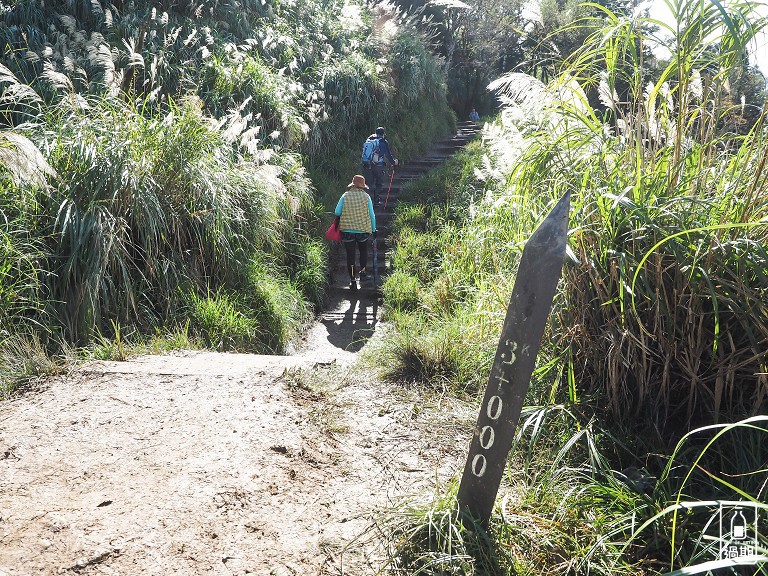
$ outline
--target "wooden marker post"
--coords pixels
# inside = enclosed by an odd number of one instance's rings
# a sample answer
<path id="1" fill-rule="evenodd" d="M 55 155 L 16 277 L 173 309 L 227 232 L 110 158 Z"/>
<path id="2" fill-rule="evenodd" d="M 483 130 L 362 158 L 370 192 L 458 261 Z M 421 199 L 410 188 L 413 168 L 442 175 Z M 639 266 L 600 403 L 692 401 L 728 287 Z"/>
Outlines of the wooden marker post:
<path id="1" fill-rule="evenodd" d="M 531 236 L 524 248 L 485 395 L 481 407 L 458 492 L 458 501 L 461 510 L 487 526 L 492 512 L 526 394 L 528 390 L 531 376 L 564 261 L 570 200 L 567 192 Z"/>

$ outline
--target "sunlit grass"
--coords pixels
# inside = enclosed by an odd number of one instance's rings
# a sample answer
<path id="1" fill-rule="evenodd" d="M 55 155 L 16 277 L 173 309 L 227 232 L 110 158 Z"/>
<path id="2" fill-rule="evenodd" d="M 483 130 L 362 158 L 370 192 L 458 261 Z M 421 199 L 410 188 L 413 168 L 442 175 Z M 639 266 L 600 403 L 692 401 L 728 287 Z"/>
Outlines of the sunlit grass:
<path id="1" fill-rule="evenodd" d="M 310 306 L 322 304 L 327 280 L 327 247 L 321 239 L 322 211 L 331 196 L 334 201 L 359 166 L 359 143 L 379 124 L 387 125 L 396 154 L 403 159 L 422 151 L 435 136 L 449 132 L 455 119 L 447 107 L 441 62 L 428 51 L 427 40 L 404 11 L 381 6 L 392 27 L 384 42 L 368 41 L 373 31 L 371 9 L 338 1 L 312 1 L 278 6 L 247 1 L 232 11 L 215 4 L 199 10 L 186 6 L 155 6 L 140 2 L 123 11 L 102 3 L 55 8 L 23 1 L 4 8 L 0 40 L 36 56 L 24 60 L 8 52 L 0 64 L 4 92 L 0 120 L 11 129 L 0 135 L 1 175 L 34 190 L 20 195 L 15 187 L 2 211 L 11 224 L 2 258 L 11 272 L 0 287 L 0 314 L 6 330 L 12 327 L 11 315 L 63 330 L 64 337 L 83 346 L 112 336 L 112 325 L 151 334 L 156 327 L 184 323 L 185 295 L 225 294 L 242 303 L 253 295 L 239 294 L 250 281 L 249 264 L 266 260 L 280 272 L 273 285 L 261 280 L 260 303 L 247 303 L 258 326 L 242 330 L 258 335 L 256 347 L 281 351 L 305 323 Z M 304 166 L 313 166 L 318 186 L 309 181 Z M 31 215 L 28 223 L 18 219 L 14 211 Z M 394 75 L 404 78 L 401 86 L 390 82 Z"/>
<path id="2" fill-rule="evenodd" d="M 643 48 L 654 40 L 632 21 L 614 16 L 567 65 L 562 76 L 548 84 L 519 72 L 495 83 L 504 106 L 499 119 L 485 128 L 484 156 L 450 168 L 449 183 L 470 171 L 476 179 L 457 186 L 414 188 L 413 206 L 401 209 L 395 236 L 401 271 L 420 280 L 416 299 L 406 311 L 395 307 L 384 358 L 393 375 L 460 393 L 467 389 L 460 375 L 474 363 L 476 390 L 486 382 L 490 365 L 475 360 L 494 351 L 523 244 L 557 198 L 568 190 L 573 198 L 568 255 L 527 401 L 543 407 L 524 410 L 502 493 L 512 493 L 495 511 L 503 526 L 494 535 L 496 545 L 510 548 L 516 574 L 639 574 L 686 573 L 763 574 L 767 567 L 758 557 L 746 568 L 727 560 L 708 568 L 706 562 L 717 561 L 717 543 L 705 529 L 718 502 L 765 500 L 765 419 L 743 420 L 747 415 L 764 413 L 768 400 L 766 360 L 768 276 L 765 118 L 747 115 L 727 86 L 744 72 L 738 52 L 766 20 L 704 3 L 675 3 L 688 20 L 679 30 L 681 49 L 658 75 L 642 66 Z M 460 216 L 456 222 L 434 224 L 434 202 Z M 459 557 L 445 570 L 469 575 L 475 569 Z M 424 262 L 439 262 L 437 273 L 424 272 Z M 714 41 L 702 31 L 718 30 Z M 463 331 L 450 332 L 456 321 Z"/>

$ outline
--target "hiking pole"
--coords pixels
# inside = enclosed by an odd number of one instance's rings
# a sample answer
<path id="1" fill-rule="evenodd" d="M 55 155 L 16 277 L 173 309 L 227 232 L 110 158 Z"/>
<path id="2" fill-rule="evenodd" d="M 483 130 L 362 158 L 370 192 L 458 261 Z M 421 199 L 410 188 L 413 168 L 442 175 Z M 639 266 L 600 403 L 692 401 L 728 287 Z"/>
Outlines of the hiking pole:
<path id="1" fill-rule="evenodd" d="M 378 262 L 377 239 L 376 233 L 374 230 L 373 235 L 373 275 L 374 289 L 377 285 L 378 281 Z"/>
<path id="2" fill-rule="evenodd" d="M 394 174 L 394 167 L 393 165 L 391 172 L 391 174 L 389 186 L 387 194 L 384 205 L 384 209 L 386 209 L 386 207 L 390 193 Z"/>

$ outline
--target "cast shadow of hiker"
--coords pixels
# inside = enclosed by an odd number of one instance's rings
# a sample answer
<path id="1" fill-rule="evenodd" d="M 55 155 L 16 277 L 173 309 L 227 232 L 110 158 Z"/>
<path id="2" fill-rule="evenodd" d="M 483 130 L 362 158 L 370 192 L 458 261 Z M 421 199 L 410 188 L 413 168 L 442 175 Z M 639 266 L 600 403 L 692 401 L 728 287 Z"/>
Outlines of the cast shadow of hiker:
<path id="1" fill-rule="evenodd" d="M 328 333 L 327 340 L 336 347 L 349 352 L 357 352 L 361 350 L 370 337 L 374 334 L 377 322 L 378 306 L 377 296 L 375 291 L 364 288 L 357 292 L 344 290 L 345 302 L 340 302 L 335 314 L 324 321 Z"/>

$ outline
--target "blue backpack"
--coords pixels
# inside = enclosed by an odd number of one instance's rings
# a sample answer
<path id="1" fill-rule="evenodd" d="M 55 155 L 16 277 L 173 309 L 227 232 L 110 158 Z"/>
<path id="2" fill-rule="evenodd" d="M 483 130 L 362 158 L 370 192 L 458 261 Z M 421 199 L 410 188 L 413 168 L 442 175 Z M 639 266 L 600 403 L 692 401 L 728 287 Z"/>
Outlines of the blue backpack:
<path id="1" fill-rule="evenodd" d="M 370 139 L 370 138 L 365 141 L 363 146 L 361 159 L 364 164 L 378 163 L 379 159 L 379 138 Z"/>

